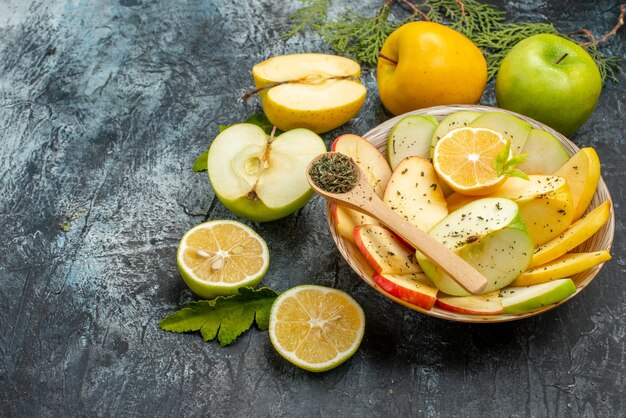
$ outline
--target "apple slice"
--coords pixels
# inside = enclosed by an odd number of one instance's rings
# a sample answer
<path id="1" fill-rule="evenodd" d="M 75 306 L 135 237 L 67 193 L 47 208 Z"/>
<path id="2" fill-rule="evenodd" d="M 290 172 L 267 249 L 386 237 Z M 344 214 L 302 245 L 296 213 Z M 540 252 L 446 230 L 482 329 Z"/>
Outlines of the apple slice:
<path id="1" fill-rule="evenodd" d="M 438 121 L 435 117 L 428 115 L 411 115 L 403 118 L 393 127 L 389 136 L 387 146 L 388 160 L 393 171 L 403 159 L 410 156 L 417 156 L 425 158 L 429 158 L 431 151 L 431 141 L 434 130 L 437 128 Z"/>
<path id="2" fill-rule="evenodd" d="M 527 174 L 541 174 L 545 175 L 553 173 L 569 160 L 569 155 L 567 151 L 558 139 L 546 131 L 538 129 L 532 129 L 528 135 L 521 153 L 528 155 L 523 163 L 516 168 Z"/>
<path id="3" fill-rule="evenodd" d="M 594 149 L 590 147 L 586 147 L 579 151 L 560 168 L 553 174 L 564 177 L 567 181 L 571 191 L 574 209 L 574 213 L 573 220 L 577 220 L 584 214 L 594 195 L 600 178 L 600 164 L 598 156 Z"/>
<path id="4" fill-rule="evenodd" d="M 237 215 L 258 222 L 274 220 L 288 215 L 306 204 L 313 194 L 306 177 L 306 167 L 314 157 L 326 151 L 325 143 L 318 135 L 307 129 L 297 129 L 286 132 L 275 138 L 271 138 L 259 126 L 244 123 L 234 125 L 221 132 L 213 141 L 208 152 L 208 175 L 215 193 L 225 207 Z"/>
<path id="5" fill-rule="evenodd" d="M 377 196 L 382 198 L 392 172 L 384 156 L 367 140 L 357 135 L 351 134 L 346 134 L 337 137 L 331 146 L 332 151 L 339 152 L 352 158 L 362 170 L 368 178 L 368 181 Z M 376 219 L 355 210 L 347 208 L 338 205 L 335 214 L 339 234 L 350 241 L 354 241 L 354 229 L 356 226 L 372 224 L 382 226 Z"/>
<path id="6" fill-rule="evenodd" d="M 398 237 L 386 228 L 372 225 L 357 226 L 354 230 L 354 240 L 357 247 L 374 270 L 379 273 L 388 274 L 399 274 L 401 275 L 421 272 L 421 268 L 416 261 L 414 249 L 408 246 Z"/>
<path id="7" fill-rule="evenodd" d="M 518 205 L 514 201 L 504 198 L 484 198 L 472 202 L 450 214 L 431 229 L 429 234 L 469 263 L 485 277 L 488 283 L 484 293 L 499 289 L 509 284 L 527 268 L 531 260 L 534 244 L 521 218 Z M 422 254 L 417 252 L 417 259 L 423 270 L 440 291 L 454 296 L 465 296 L 470 294 Z"/>
<path id="8" fill-rule="evenodd" d="M 419 157 L 408 157 L 401 161 L 393 173 L 389 181 L 382 200 L 395 212 L 409 222 L 426 232 L 448 214 L 447 205 L 437 176 L 431 163 L 427 159 Z"/>
<path id="9" fill-rule="evenodd" d="M 563 300 L 576 292 L 576 288 L 573 282 L 570 278 L 565 278 L 530 286 L 510 287 L 501 290 L 503 311 L 507 314 L 514 314 L 527 312 L 549 305 L 559 302 Z"/>
<path id="10" fill-rule="evenodd" d="M 451 312 L 476 315 L 495 315 L 503 313 L 503 308 L 500 296 L 500 290 L 481 295 L 461 296 L 452 296 L 441 294 L 437 299 L 437 306 L 443 309 Z"/>
<path id="11" fill-rule="evenodd" d="M 532 128 L 529 123 L 519 118 L 509 114 L 501 112 L 486 112 L 471 122 L 470 127 L 488 128 L 497 131 L 510 141 L 510 148 L 514 156 L 520 154 L 524 146 L 526 140 Z"/>
<path id="12" fill-rule="evenodd" d="M 353 60 L 335 55 L 306 53 L 279 56 L 273 57 L 254 66 L 252 72 L 256 86 L 259 91 L 264 113 L 273 124 L 284 131 L 296 128 L 307 128 L 318 133 L 326 132 L 340 126 L 356 115 L 363 105 L 366 95 L 366 88 L 359 82 L 360 72 L 360 65 Z"/>
<path id="13" fill-rule="evenodd" d="M 433 158 L 433 152 L 437 142 L 447 133 L 451 130 L 462 127 L 469 126 L 471 122 L 481 115 L 481 112 L 469 111 L 457 111 L 446 116 L 439 124 L 433 134 L 431 140 L 429 158 Z"/>
<path id="14" fill-rule="evenodd" d="M 538 175 L 529 175 L 527 180 L 517 177 L 510 177 L 501 185 L 490 194 L 482 197 L 503 197 L 511 199 L 520 204 L 526 203 L 545 194 L 552 192 L 561 188 L 566 185 L 566 181 L 563 177 Z M 469 196 L 458 193 L 452 193 L 447 199 L 449 210 L 453 211 L 475 200 L 481 198 L 481 196 Z"/>
<path id="15" fill-rule="evenodd" d="M 568 228 L 572 221 L 574 211 L 572 203 L 572 199 L 567 182 L 564 178 L 555 176 L 530 175 L 528 180 L 515 177 L 510 177 L 487 197 L 504 197 L 514 200 L 520 206 L 520 214 L 536 245 L 541 245 L 556 237 Z M 453 211 L 476 199 L 462 194 L 454 193 L 447 200 L 449 210 Z"/>
<path id="16" fill-rule="evenodd" d="M 331 207 L 331 212 L 336 224 L 337 230 L 340 236 L 354 243 L 354 229 L 358 226 L 371 224 L 372 225 L 383 226 L 378 220 L 355 210 L 350 209 L 334 203 Z"/>
<path id="17" fill-rule="evenodd" d="M 385 158 L 369 141 L 357 135 L 351 134 L 347 134 L 337 137 L 331 146 L 331 151 L 342 153 L 352 158 L 365 174 L 368 178 L 369 183 L 377 196 L 382 197 L 392 172 L 390 167 Z"/>
<path id="18" fill-rule="evenodd" d="M 432 284 L 423 273 L 415 273 L 407 275 L 400 275 L 375 273 L 373 279 L 378 286 L 391 295 L 398 298 L 427 310 L 431 310 L 437 299 L 438 289 L 432 286 Z"/>
<path id="19" fill-rule="evenodd" d="M 528 267 L 535 267 L 552 261 L 565 254 L 585 241 L 598 231 L 608 220 L 610 216 L 611 204 L 609 200 L 607 200 L 577 221 L 571 225 L 568 229 L 556 238 L 535 249 L 530 266 Z"/>
<path id="20" fill-rule="evenodd" d="M 600 251 L 589 253 L 568 253 L 548 263 L 529 269 L 518 277 L 511 285 L 516 286 L 520 286 L 533 285 L 571 276 L 586 270 L 611 259 L 611 254 L 607 251 Z"/>

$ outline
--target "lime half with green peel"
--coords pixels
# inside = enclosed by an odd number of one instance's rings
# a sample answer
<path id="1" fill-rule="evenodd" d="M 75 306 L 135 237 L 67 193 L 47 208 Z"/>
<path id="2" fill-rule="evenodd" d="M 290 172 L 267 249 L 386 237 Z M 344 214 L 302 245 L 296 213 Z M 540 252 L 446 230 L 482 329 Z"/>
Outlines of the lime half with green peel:
<path id="1" fill-rule="evenodd" d="M 183 279 L 190 288 L 199 296 L 206 299 L 211 299 L 217 296 L 234 294 L 241 286 L 255 287 L 263 278 L 269 265 L 269 252 L 266 244 L 262 237 L 249 227 L 239 222 L 230 220 L 213 220 L 196 226 L 190 230 L 183 236 L 179 245 L 177 256 L 178 267 Z"/>
<path id="2" fill-rule="evenodd" d="M 363 338 L 365 325 L 365 318 L 363 310 L 357 302 L 345 292 L 336 289 L 313 285 L 302 285 L 290 289 L 278 296 L 271 309 L 269 324 L 269 334 L 272 344 L 279 354 L 294 365 L 309 371 L 320 372 L 332 369 L 350 358 L 357 350 Z"/>

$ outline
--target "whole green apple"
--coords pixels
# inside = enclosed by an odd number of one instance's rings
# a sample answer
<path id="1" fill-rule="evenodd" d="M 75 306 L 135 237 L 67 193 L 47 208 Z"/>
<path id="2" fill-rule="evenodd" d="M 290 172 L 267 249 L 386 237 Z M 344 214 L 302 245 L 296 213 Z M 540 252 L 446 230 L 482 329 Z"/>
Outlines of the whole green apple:
<path id="1" fill-rule="evenodd" d="M 498 106 L 525 115 L 548 125 L 567 136 L 571 136 L 590 116 L 600 95 L 602 84 L 600 72 L 592 57 L 582 47 L 567 39 L 553 34 L 540 34 L 526 38 L 514 46 L 504 58 L 497 74 L 495 90 Z"/>

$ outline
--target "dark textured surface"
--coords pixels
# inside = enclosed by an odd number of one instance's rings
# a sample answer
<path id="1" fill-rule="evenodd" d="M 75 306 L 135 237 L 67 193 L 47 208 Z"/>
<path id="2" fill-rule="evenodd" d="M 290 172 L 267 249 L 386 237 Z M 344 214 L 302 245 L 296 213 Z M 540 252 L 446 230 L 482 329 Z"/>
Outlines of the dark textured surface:
<path id="1" fill-rule="evenodd" d="M 234 218 L 214 197 L 205 175 L 190 171 L 195 157 L 207 147 L 220 125 L 237 122 L 260 110 L 257 99 L 244 103 L 239 97 L 252 86 L 251 65 L 271 56 L 291 52 L 328 50 L 314 37 L 279 38 L 298 2 L 144 1 L 140 0 L 0 1 L 0 9 L 0 416 L 165 416 L 188 415 L 235 416 L 531 416 L 616 417 L 625 415 L 626 309 L 624 214 L 626 77 L 605 87 L 594 115 L 573 138 L 580 146 L 594 145 L 603 163 L 603 174 L 613 196 L 617 217 L 613 259 L 579 297 L 541 316 L 522 321 L 491 326 L 451 323 L 421 315 L 390 302 L 359 280 L 336 251 L 326 226 L 323 201 L 315 199 L 295 215 L 269 224 L 250 224 L 269 242 L 272 263 L 263 284 L 281 291 L 298 284 L 315 283 L 349 291 L 362 305 L 368 320 L 362 347 L 351 360 L 330 372 L 316 375 L 292 367 L 275 353 L 265 332 L 251 329 L 229 348 L 203 342 L 198 334 L 178 335 L 160 331 L 158 321 L 194 297 L 176 273 L 175 250 L 183 232 L 206 219 Z M 618 1 L 574 2 L 556 0 L 512 2 L 504 5 L 514 18 L 552 21 L 564 32 L 586 27 L 600 35 L 615 24 Z M 328 144 L 338 133 L 363 133 L 388 118 L 377 99 L 375 73 L 365 69 L 363 78 L 370 94 L 358 118 L 324 137 Z M 625 30 L 610 42 L 614 52 L 625 58 Z M 481 103 L 493 105 L 493 85 L 489 87 Z"/>

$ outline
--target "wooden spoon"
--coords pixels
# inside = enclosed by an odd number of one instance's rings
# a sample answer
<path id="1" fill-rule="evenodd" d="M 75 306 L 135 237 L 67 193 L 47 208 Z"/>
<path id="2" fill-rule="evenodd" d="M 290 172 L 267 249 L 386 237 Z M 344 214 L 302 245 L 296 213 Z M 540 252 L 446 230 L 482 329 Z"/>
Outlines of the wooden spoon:
<path id="1" fill-rule="evenodd" d="M 350 157 L 358 181 L 352 189 L 344 193 L 331 193 L 324 190 L 317 185 L 310 174 L 311 168 L 322 158 L 327 158 L 339 153 L 329 152 L 320 155 L 313 159 L 307 168 L 307 178 L 313 190 L 327 200 L 358 211 L 376 218 L 435 263 L 441 268 L 464 289 L 473 294 L 481 294 L 487 285 L 486 278 L 465 261 L 418 227 L 406 221 L 388 207 L 373 191 L 363 172 Z"/>

